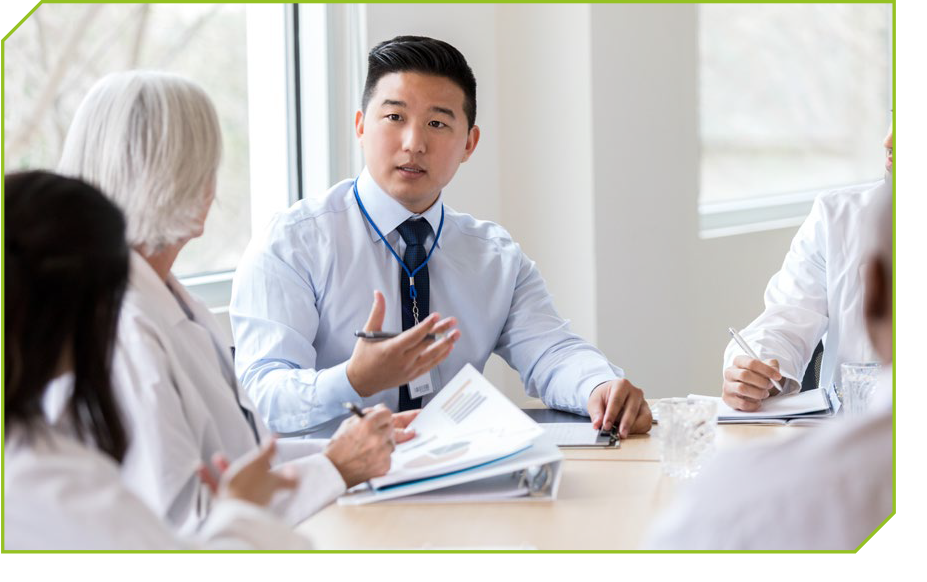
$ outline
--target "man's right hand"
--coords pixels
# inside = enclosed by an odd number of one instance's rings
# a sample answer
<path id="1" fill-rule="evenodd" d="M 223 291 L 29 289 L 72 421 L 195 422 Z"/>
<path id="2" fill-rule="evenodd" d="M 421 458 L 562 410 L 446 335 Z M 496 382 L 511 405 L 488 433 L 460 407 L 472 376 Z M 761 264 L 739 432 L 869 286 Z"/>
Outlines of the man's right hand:
<path id="1" fill-rule="evenodd" d="M 324 453 L 340 473 L 348 489 L 373 477 L 385 475 L 390 468 L 391 454 L 395 447 L 393 439 L 393 423 L 391 411 L 381 403 L 374 407 L 365 409 L 363 418 L 353 416 L 345 420 L 333 436 Z"/>
<path id="2" fill-rule="evenodd" d="M 459 330 L 450 331 L 456 324 L 456 318 L 450 317 L 439 321 L 440 315 L 433 312 L 416 326 L 391 339 L 379 341 L 358 340 L 347 364 L 347 377 L 355 391 L 362 397 L 369 397 L 383 390 L 403 385 L 435 367 L 448 356 L 460 335 Z M 385 317 L 385 299 L 379 291 L 375 291 L 373 307 L 363 331 L 380 331 Z M 446 333 L 445 337 L 437 341 L 428 341 L 426 335 Z"/>
<path id="3" fill-rule="evenodd" d="M 722 400 L 734 409 L 751 412 L 759 409 L 763 400 L 778 392 L 771 380 L 781 381 L 783 377 L 779 371 L 779 365 L 777 360 L 768 360 L 764 362 L 744 355 L 735 357 L 732 365 L 724 370 L 723 379 Z"/>

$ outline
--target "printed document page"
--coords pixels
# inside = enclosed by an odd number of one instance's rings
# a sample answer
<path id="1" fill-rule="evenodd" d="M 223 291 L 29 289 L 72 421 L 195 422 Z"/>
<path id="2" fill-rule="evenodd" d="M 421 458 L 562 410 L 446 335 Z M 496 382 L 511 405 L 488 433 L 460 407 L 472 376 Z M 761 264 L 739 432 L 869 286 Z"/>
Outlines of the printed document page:
<path id="1" fill-rule="evenodd" d="M 392 456 L 392 467 L 388 475 L 370 480 L 376 489 L 394 484 L 443 474 L 471 467 L 507 456 L 527 448 L 543 431 L 540 426 L 519 409 L 468 363 L 428 404 L 410 425 L 417 433 L 413 439 L 397 446 Z"/>

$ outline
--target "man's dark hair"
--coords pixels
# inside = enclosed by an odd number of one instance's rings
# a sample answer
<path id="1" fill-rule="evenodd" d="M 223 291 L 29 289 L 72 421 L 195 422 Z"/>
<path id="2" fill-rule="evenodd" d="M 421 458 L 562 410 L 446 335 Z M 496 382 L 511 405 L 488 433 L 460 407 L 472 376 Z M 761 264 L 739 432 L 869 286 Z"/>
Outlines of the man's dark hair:
<path id="1" fill-rule="evenodd" d="M 43 419 L 42 399 L 49 382 L 62 371 L 73 371 L 72 393 L 65 413 L 79 438 L 88 439 L 118 462 L 122 459 L 128 442 L 111 384 L 111 362 L 122 298 L 128 281 L 129 251 L 125 237 L 125 221 L 120 210 L 95 188 L 83 182 L 40 171 L 6 175 L 4 189 L 4 277 L 5 287 L 4 318 L 4 430 L 15 424 L 29 430 Z"/>
<path id="2" fill-rule="evenodd" d="M 362 109 L 365 113 L 370 100 L 380 79 L 389 73 L 412 72 L 445 77 L 457 84 L 464 92 L 464 101 L 463 108 L 468 120 L 468 128 L 475 126 L 476 114 L 476 81 L 471 69 L 462 53 L 446 42 L 422 36 L 399 36 L 390 40 L 382 42 L 373 48 L 368 55 L 368 71 L 362 101 Z"/>

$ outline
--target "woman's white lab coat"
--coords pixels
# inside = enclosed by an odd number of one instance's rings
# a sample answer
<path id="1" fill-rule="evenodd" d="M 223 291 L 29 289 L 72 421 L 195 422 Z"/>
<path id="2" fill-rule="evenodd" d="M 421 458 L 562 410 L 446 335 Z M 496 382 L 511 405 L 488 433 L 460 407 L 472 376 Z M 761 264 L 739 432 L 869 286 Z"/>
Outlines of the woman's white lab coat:
<path id="1" fill-rule="evenodd" d="M 798 390 L 817 343 L 824 338 L 824 352 L 821 366 L 820 385 L 825 386 L 840 382 L 840 364 L 846 362 L 872 361 L 876 358 L 865 328 L 862 309 L 864 246 L 867 234 L 864 216 L 876 196 L 891 196 L 891 181 L 887 180 L 877 184 L 828 192 L 817 197 L 809 215 L 794 238 L 781 270 L 772 277 L 765 291 L 765 310 L 741 334 L 762 359 L 778 359 L 782 375 L 791 381 L 782 383 L 786 393 Z M 744 353 L 732 340 L 725 351 L 724 368 L 730 367 L 735 357 Z"/>
<path id="2" fill-rule="evenodd" d="M 195 536 L 185 539 L 179 537 L 135 495 L 127 489 L 121 479 L 118 466 L 109 458 L 42 424 L 27 433 L 21 426 L 7 426 L 4 447 L 4 541 L 6 550 L 46 549 L 51 550 L 75 549 L 92 550 L 164 549 L 311 549 L 308 540 L 294 533 L 291 528 L 257 506 L 234 500 L 219 500 Z"/>
<path id="3" fill-rule="evenodd" d="M 247 396 L 240 391 L 234 376 L 231 354 L 212 315 L 202 303 L 190 296 L 172 275 L 166 285 L 140 254 L 131 254 L 130 279 L 119 322 L 118 342 L 114 357 L 114 385 L 131 441 L 122 469 L 125 484 L 166 520 L 183 531 L 197 527 L 210 511 L 200 495 L 197 466 L 210 464 L 213 454 L 222 453 L 233 461 L 258 447 L 254 432 L 238 404 L 251 411 L 262 442 L 271 435 Z M 295 468 L 301 484 L 294 492 L 279 493 L 272 506 L 291 524 L 297 524 L 331 502 L 346 489 L 338 469 L 320 452 L 326 441 L 278 441 L 278 459 Z M 187 316 L 171 290 L 185 303 L 193 318 Z"/>

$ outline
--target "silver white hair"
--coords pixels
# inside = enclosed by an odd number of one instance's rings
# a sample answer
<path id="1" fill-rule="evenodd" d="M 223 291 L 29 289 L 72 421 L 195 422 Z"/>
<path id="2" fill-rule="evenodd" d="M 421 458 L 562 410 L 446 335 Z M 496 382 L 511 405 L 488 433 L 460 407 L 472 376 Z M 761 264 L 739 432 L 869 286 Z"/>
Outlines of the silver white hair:
<path id="1" fill-rule="evenodd" d="M 221 157 L 221 132 L 216 112 L 211 100 L 202 88 L 186 78 L 160 72 L 131 71 L 107 75 L 96 83 L 81 103 L 68 132 L 58 170 L 62 174 L 82 179 L 96 186 L 123 210 L 126 216 L 128 242 L 147 255 L 197 234 L 201 225 L 207 189 L 214 182 Z"/>

